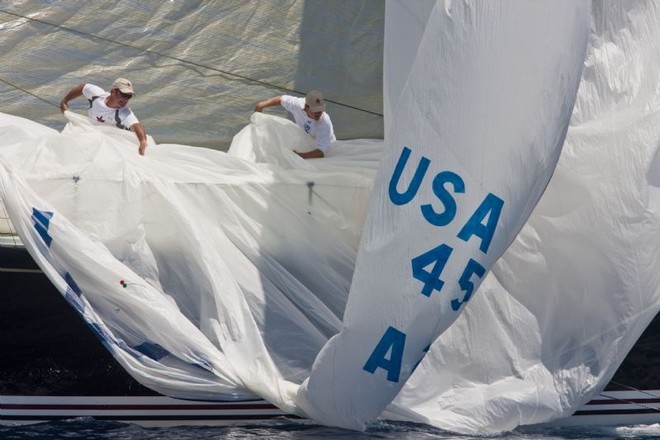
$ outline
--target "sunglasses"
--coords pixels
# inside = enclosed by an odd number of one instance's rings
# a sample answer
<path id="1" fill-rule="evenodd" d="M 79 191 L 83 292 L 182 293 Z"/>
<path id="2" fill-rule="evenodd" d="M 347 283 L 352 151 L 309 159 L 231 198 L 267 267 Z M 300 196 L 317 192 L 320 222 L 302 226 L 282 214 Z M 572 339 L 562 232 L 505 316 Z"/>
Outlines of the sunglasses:
<path id="1" fill-rule="evenodd" d="M 305 110 L 309 111 L 314 117 L 321 117 L 324 111 L 312 112 L 310 107 L 306 103 L 305 108 Z"/>
<path id="2" fill-rule="evenodd" d="M 132 94 L 128 93 L 129 94 L 120 91 L 118 88 L 117 90 L 122 97 L 126 99 L 130 99 L 134 96 Z"/>

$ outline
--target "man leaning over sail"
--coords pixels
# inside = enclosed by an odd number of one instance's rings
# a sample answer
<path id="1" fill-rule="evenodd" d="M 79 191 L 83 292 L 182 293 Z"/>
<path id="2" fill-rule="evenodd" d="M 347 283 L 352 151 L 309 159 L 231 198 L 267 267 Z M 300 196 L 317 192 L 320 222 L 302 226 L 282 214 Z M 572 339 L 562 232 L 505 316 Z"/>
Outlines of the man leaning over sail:
<path id="1" fill-rule="evenodd" d="M 88 117 L 99 124 L 115 126 L 119 128 L 134 131 L 139 141 L 139 154 L 144 155 L 147 145 L 147 136 L 142 126 L 132 111 L 127 105 L 129 100 L 133 97 L 135 93 L 131 82 L 124 78 L 117 78 L 112 85 L 109 93 L 96 85 L 83 83 L 76 86 L 69 91 L 61 101 L 59 106 L 62 112 L 68 110 L 68 102 L 83 95 L 87 98 L 90 104 L 88 111 Z"/>
<path id="2" fill-rule="evenodd" d="M 255 112 L 262 112 L 264 108 L 274 106 L 280 105 L 293 115 L 295 122 L 308 134 L 315 139 L 315 149 L 308 152 L 293 151 L 304 159 L 313 158 L 323 158 L 328 151 L 331 141 L 336 140 L 330 116 L 325 111 L 325 103 L 321 92 L 317 91 L 310 91 L 305 98 L 301 98 L 288 95 L 276 96 L 258 103 L 255 108 Z"/>

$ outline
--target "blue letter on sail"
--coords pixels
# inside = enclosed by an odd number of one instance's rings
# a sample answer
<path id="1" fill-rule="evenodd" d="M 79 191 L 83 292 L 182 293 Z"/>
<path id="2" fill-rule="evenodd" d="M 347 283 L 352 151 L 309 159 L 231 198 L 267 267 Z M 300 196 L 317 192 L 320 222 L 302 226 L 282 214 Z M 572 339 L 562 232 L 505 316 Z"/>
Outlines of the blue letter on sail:
<path id="1" fill-rule="evenodd" d="M 396 166 L 389 184 L 389 195 L 392 202 L 397 205 L 403 205 L 409 203 L 415 196 L 421 184 L 423 178 L 430 164 L 430 160 L 425 157 L 422 157 L 416 170 L 413 178 L 406 192 L 402 194 L 397 192 L 397 186 L 404 168 L 411 153 L 411 151 L 408 147 L 404 147 Z"/>
<path id="2" fill-rule="evenodd" d="M 467 242 L 472 235 L 476 235 L 482 239 L 479 249 L 485 254 L 487 252 L 492 239 L 504 204 L 503 200 L 491 193 L 489 193 L 477 209 L 458 234 L 459 238 Z M 488 216 L 487 224 L 480 223 Z"/>
<path id="3" fill-rule="evenodd" d="M 444 187 L 444 183 L 452 183 L 456 193 L 465 193 L 465 185 L 460 176 L 450 171 L 444 171 L 437 174 L 433 181 L 433 191 L 436 196 L 443 204 L 445 208 L 444 212 L 440 213 L 435 212 L 430 204 L 422 205 L 421 210 L 424 217 L 429 223 L 439 227 L 448 225 L 455 218 L 457 207 L 456 202 L 449 192 Z"/>
<path id="4" fill-rule="evenodd" d="M 385 332 L 383 336 L 366 363 L 363 368 L 366 371 L 373 374 L 377 368 L 384 368 L 387 372 L 387 380 L 393 382 L 398 382 L 400 376 L 403 354 L 405 343 L 406 335 L 393 327 L 389 327 Z M 385 358 L 389 351 L 390 359 Z"/>

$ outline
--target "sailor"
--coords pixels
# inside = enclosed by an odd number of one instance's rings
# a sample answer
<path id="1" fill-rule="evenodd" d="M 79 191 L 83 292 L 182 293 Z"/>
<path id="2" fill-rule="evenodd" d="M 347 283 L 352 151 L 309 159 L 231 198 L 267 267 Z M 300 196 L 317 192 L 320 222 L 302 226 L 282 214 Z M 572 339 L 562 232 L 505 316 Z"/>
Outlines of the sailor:
<path id="1" fill-rule="evenodd" d="M 96 85 L 83 83 L 76 86 L 68 92 L 61 101 L 59 106 L 62 112 L 68 110 L 68 102 L 83 95 L 87 98 L 90 104 L 88 111 L 88 117 L 99 124 L 115 126 L 119 128 L 134 131 L 139 141 L 139 154 L 144 155 L 147 145 L 147 136 L 141 124 L 128 106 L 128 102 L 135 94 L 132 84 L 128 79 L 118 78 L 113 83 L 108 93 Z"/>
<path id="2" fill-rule="evenodd" d="M 320 91 L 310 91 L 305 98 L 286 95 L 276 96 L 260 102 L 256 104 L 255 111 L 262 112 L 264 108 L 268 107 L 281 105 L 285 109 L 292 114 L 295 121 L 305 132 L 315 139 L 315 149 L 308 152 L 294 152 L 303 158 L 320 158 L 324 157 L 330 147 L 330 143 L 336 139 L 330 117 L 325 111 L 326 108 L 323 96 Z"/>

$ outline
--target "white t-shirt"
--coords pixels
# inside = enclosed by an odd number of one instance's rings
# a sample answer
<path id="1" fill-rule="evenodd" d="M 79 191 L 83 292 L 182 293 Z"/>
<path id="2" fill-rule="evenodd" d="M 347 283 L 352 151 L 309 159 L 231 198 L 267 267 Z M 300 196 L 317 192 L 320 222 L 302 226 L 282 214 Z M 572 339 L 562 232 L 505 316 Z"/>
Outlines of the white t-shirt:
<path id="1" fill-rule="evenodd" d="M 336 140 L 331 120 L 328 114 L 324 112 L 318 121 L 308 117 L 304 110 L 305 104 L 305 99 L 287 95 L 281 95 L 281 106 L 293 115 L 295 122 L 316 140 L 316 148 L 326 153 L 332 141 Z"/>
<path id="2" fill-rule="evenodd" d="M 90 106 L 88 113 L 89 118 L 100 124 L 113 126 L 124 129 L 129 130 L 132 125 L 139 122 L 135 115 L 127 105 L 117 109 L 106 106 L 106 99 L 110 94 L 94 84 L 85 84 L 83 89 L 83 94 L 90 102 Z"/>

